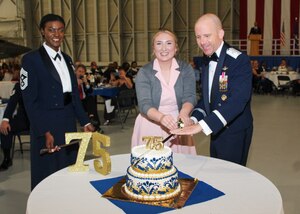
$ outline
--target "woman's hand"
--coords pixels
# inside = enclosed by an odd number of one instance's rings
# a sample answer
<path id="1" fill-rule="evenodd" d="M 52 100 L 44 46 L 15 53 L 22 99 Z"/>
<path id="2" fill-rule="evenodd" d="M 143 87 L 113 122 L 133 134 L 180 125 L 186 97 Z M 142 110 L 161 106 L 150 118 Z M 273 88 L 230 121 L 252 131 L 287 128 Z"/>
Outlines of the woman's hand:
<path id="1" fill-rule="evenodd" d="M 184 124 L 184 126 L 189 126 L 193 124 L 193 120 L 190 119 L 190 114 L 194 107 L 191 103 L 185 102 L 187 103 L 184 103 L 182 108 L 179 113 L 178 120 L 178 122 L 180 118 Z"/>
<path id="2" fill-rule="evenodd" d="M 178 122 L 180 119 L 183 123 L 185 127 L 186 126 L 189 124 L 189 120 L 190 120 L 189 116 L 185 115 L 179 115 L 178 118 Z"/>
<path id="3" fill-rule="evenodd" d="M 87 124 L 89 125 L 84 126 L 83 130 L 84 128 L 84 132 L 94 132 L 95 131 L 95 127 L 91 124 Z"/>
<path id="4" fill-rule="evenodd" d="M 54 153 L 52 152 L 58 151 L 61 149 L 57 146 L 54 147 L 54 138 L 52 134 L 51 135 L 50 131 L 49 131 L 45 133 L 45 140 L 46 148 L 47 148 L 49 153 Z"/>
<path id="5" fill-rule="evenodd" d="M 172 115 L 164 115 L 160 118 L 159 123 L 164 126 L 170 130 L 176 129 L 178 128 L 177 123 L 177 122 Z"/>

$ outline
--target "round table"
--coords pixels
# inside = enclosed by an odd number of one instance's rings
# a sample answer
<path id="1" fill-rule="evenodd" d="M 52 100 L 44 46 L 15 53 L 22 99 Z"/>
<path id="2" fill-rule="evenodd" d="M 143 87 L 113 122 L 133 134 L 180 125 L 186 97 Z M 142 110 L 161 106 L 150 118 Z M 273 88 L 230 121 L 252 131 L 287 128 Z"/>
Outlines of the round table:
<path id="1" fill-rule="evenodd" d="M 12 94 L 12 89 L 14 88 L 15 82 L 9 81 L 0 81 L 0 97 L 5 98 L 10 98 L 11 92 Z"/>
<path id="2" fill-rule="evenodd" d="M 97 95 L 105 97 L 116 97 L 118 95 L 119 91 L 119 87 L 115 87 L 111 86 L 109 87 L 103 87 L 93 88 L 93 95 Z"/>
<path id="3" fill-rule="evenodd" d="M 268 213 L 277 214 L 283 214 L 282 198 L 277 188 L 266 178 L 260 174 L 248 168 L 229 162 L 216 159 L 210 157 L 174 154 L 174 163 L 179 170 L 203 181 L 226 194 L 224 196 L 208 201 L 190 206 L 186 206 L 181 209 L 171 211 L 167 213 L 212 213 L 232 214 L 239 213 L 248 214 L 264 214 Z M 116 177 L 124 175 L 130 161 L 130 154 L 111 156 L 112 164 L 112 172 L 107 176 L 100 175 L 94 170 L 92 160 L 87 161 L 91 170 L 87 172 L 71 173 L 65 168 L 51 175 L 38 184 L 28 198 L 26 214 L 30 214 L 50 214 L 70 213 L 74 214 L 91 213 L 122 213 L 122 210 L 100 195 L 89 182 L 91 181 Z"/>
<path id="4" fill-rule="evenodd" d="M 278 72 L 270 71 L 272 72 L 263 72 L 264 76 L 268 79 L 272 81 L 277 88 L 278 86 L 278 77 L 279 75 L 284 76 L 288 76 L 292 82 L 292 80 L 300 79 L 300 74 L 294 71 L 290 71 L 289 73 L 285 72 L 280 72 L 276 71 Z"/>

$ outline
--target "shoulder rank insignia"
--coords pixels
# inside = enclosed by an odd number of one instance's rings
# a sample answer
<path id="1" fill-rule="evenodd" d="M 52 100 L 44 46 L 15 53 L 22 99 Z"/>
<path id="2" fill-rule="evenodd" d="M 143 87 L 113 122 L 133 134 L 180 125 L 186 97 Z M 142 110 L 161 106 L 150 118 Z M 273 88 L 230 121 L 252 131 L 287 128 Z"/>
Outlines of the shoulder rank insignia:
<path id="1" fill-rule="evenodd" d="M 227 54 L 236 59 L 241 53 L 241 52 L 236 49 L 231 47 L 232 48 L 228 48 L 226 52 Z"/>

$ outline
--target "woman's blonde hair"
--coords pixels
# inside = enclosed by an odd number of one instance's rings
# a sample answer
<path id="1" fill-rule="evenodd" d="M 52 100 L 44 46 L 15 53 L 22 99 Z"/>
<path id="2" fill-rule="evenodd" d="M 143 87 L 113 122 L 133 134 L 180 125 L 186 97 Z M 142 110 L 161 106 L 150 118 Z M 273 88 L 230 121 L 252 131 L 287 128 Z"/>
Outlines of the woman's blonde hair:
<path id="1" fill-rule="evenodd" d="M 176 51 L 175 55 L 176 55 L 178 50 L 179 50 L 178 44 L 178 40 L 177 37 L 174 32 L 171 31 L 167 29 L 158 29 L 160 30 L 156 33 L 154 35 L 152 39 L 152 49 L 154 46 L 154 42 L 157 36 L 161 33 L 166 33 L 172 36 L 175 42 L 175 46 L 177 51 Z M 154 53 L 153 54 L 154 56 Z"/>

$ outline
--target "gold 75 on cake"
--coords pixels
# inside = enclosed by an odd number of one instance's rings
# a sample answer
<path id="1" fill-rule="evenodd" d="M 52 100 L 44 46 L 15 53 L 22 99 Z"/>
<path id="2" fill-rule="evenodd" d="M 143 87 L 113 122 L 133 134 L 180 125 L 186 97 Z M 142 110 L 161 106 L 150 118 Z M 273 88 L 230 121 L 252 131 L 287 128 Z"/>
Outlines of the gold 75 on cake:
<path id="1" fill-rule="evenodd" d="M 146 142 L 146 149 L 155 150 L 161 150 L 163 148 L 163 144 L 162 142 L 163 138 L 159 136 L 144 136 L 143 138 L 142 136 L 142 141 Z"/>

